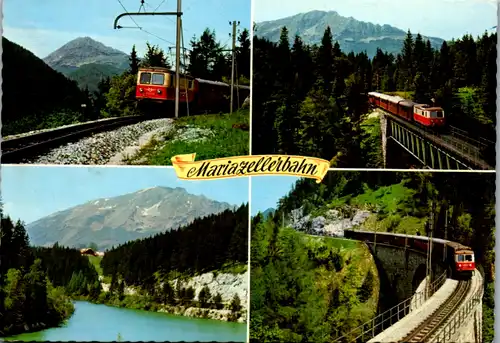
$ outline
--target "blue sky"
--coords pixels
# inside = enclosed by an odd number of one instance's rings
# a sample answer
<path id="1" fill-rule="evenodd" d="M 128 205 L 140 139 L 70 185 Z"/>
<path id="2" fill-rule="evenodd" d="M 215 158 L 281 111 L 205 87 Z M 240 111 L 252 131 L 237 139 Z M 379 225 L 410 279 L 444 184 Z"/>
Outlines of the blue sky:
<path id="1" fill-rule="evenodd" d="M 1 169 L 1 195 L 4 206 L 4 212 L 16 220 L 20 219 L 28 223 L 53 213 L 96 199 L 117 196 L 156 186 L 177 187 L 185 188 L 189 193 L 197 195 L 202 194 L 211 199 L 237 205 L 248 203 L 249 194 L 249 178 L 241 178 L 200 181 L 186 181 L 178 179 L 173 168 L 137 167 L 99 167 L 39 166 L 14 166 L 4 165 Z"/>
<path id="2" fill-rule="evenodd" d="M 384 0 L 253 0 L 254 21 L 258 22 L 277 19 L 313 10 L 337 11 L 340 15 L 378 24 L 388 24 L 404 30 L 410 29 L 413 33 L 419 32 L 424 35 L 448 39 L 460 37 L 467 33 L 479 35 L 497 24 L 497 0 Z"/>
<path id="3" fill-rule="evenodd" d="M 109 46 L 129 53 L 134 43 L 140 55 L 144 53 L 146 40 L 168 51 L 169 46 L 173 46 L 175 42 L 175 16 L 159 16 L 133 17 L 137 24 L 145 30 L 164 39 L 160 39 L 137 29 L 113 29 L 114 18 L 124 11 L 118 0 L 3 0 L 3 33 L 5 37 L 26 48 L 42 59 L 69 41 L 77 37 L 88 36 Z M 215 30 L 218 40 L 230 44 L 229 35 L 232 29 L 228 21 L 240 21 L 240 29 L 250 29 L 251 11 L 250 0 L 182 0 L 184 39 L 184 46 L 189 49 L 189 42 L 194 35 L 199 36 L 208 27 Z M 146 11 L 152 12 L 159 6 L 158 11 L 169 12 L 176 11 L 176 0 L 145 0 Z M 138 12 L 140 5 L 140 0 L 120 0 L 128 12 Z M 136 26 L 128 16 L 120 19 L 119 24 L 123 26 Z"/>
<path id="4" fill-rule="evenodd" d="M 253 216 L 270 208 L 276 208 L 277 201 L 286 195 L 291 191 L 292 187 L 299 178 L 291 176 L 259 176 L 255 177 L 251 177 L 251 215 Z"/>

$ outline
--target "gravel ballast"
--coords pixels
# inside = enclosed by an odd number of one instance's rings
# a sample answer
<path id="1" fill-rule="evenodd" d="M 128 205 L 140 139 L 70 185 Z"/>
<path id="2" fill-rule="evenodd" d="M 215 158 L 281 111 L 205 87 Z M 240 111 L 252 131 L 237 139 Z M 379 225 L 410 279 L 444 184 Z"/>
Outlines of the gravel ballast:
<path id="1" fill-rule="evenodd" d="M 96 134 L 73 143 L 69 143 L 54 149 L 48 153 L 26 163 L 39 164 L 63 164 L 98 165 L 108 164 L 112 158 L 129 147 L 145 144 L 140 142 L 141 138 L 148 133 L 162 128 L 167 131 L 173 127 L 173 119 L 156 119 L 141 122 L 136 124 L 126 126 L 110 131 Z"/>

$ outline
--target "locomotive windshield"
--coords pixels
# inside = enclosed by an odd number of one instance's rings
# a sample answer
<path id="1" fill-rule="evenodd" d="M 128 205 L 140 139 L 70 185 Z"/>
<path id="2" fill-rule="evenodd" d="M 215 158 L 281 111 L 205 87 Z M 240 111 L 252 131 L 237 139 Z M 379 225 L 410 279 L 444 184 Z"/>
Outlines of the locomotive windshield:
<path id="1" fill-rule="evenodd" d="M 473 255 L 469 254 L 459 254 L 461 255 L 457 255 L 457 261 L 460 262 L 474 262 Z"/>
<path id="2" fill-rule="evenodd" d="M 431 117 L 436 118 L 442 118 L 443 116 L 443 111 L 432 111 L 430 112 L 431 116 Z"/>
<path id="3" fill-rule="evenodd" d="M 150 84 L 151 78 L 151 73 L 146 72 L 142 72 L 140 78 L 140 83 L 143 84 Z"/>
<path id="4" fill-rule="evenodd" d="M 152 77 L 152 82 L 150 82 L 154 85 L 162 85 L 164 84 L 165 76 L 163 73 L 154 73 Z"/>

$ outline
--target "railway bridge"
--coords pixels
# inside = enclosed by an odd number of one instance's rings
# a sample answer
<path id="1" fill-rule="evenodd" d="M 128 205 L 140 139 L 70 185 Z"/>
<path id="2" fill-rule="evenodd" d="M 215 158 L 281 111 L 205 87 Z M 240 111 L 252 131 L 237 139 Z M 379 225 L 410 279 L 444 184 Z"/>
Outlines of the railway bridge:
<path id="1" fill-rule="evenodd" d="M 390 301 L 390 305 L 374 318 L 360 326 L 344 336 L 337 338 L 334 342 L 423 342 L 468 342 L 482 343 L 482 311 L 483 277 L 476 269 L 472 281 L 459 281 L 447 278 L 447 264 L 440 259 L 430 260 L 432 273 L 428 276 L 428 262 L 426 254 L 409 248 L 373 242 L 366 242 L 373 255 L 378 268 L 382 292 L 381 297 L 389 295 L 390 299 L 385 299 L 384 302 Z"/>
<path id="2" fill-rule="evenodd" d="M 486 140 L 476 140 L 468 137 L 466 132 L 452 126 L 449 133 L 436 133 L 425 130 L 390 113 L 379 108 L 375 110 L 380 114 L 382 137 L 382 145 L 384 160 L 384 166 L 393 164 L 394 160 L 390 157 L 397 154 L 388 153 L 395 149 L 394 145 L 401 147 L 410 155 L 424 166 L 431 169 L 456 170 L 492 170 L 496 169 L 484 160 L 483 152 L 494 147 L 494 143 Z"/>

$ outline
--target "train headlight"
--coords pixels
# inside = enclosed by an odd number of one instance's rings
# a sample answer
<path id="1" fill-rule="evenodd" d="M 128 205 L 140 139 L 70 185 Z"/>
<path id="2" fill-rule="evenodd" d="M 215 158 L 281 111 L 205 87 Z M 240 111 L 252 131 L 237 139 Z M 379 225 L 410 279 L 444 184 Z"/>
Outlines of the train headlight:
<path id="1" fill-rule="evenodd" d="M 143 91 L 143 88 L 139 88 L 139 90 L 142 94 Z"/>
<path id="2" fill-rule="evenodd" d="M 161 90 L 158 89 L 157 92 L 159 94 L 161 94 Z"/>

